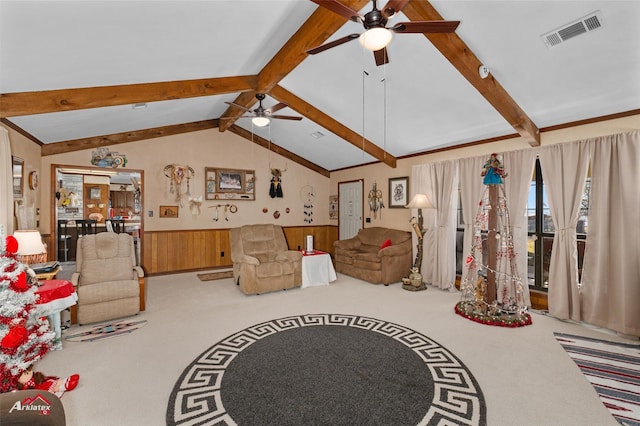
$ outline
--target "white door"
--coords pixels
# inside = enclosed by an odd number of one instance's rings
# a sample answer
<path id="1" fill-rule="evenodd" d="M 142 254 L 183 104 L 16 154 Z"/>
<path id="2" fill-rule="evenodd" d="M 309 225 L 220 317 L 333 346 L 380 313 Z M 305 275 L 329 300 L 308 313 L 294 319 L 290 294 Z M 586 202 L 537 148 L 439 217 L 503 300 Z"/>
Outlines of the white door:
<path id="1" fill-rule="evenodd" d="M 339 183 L 339 240 L 348 239 L 354 237 L 363 226 L 363 183 L 361 179 L 357 181 Z"/>

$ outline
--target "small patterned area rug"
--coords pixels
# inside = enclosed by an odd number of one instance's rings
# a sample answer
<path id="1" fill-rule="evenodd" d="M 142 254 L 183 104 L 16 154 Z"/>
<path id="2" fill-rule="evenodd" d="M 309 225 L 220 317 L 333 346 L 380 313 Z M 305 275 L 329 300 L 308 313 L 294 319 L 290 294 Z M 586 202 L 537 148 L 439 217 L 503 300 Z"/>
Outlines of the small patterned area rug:
<path id="1" fill-rule="evenodd" d="M 125 321 L 100 325 L 95 327 L 88 331 L 72 334 L 65 337 L 65 340 L 76 342 L 93 342 L 108 338 L 120 336 L 131 333 L 147 324 L 147 320 L 141 320 L 139 321 Z"/>
<path id="2" fill-rule="evenodd" d="M 348 425 L 363 424 L 396 425 L 436 424 L 445 425 L 486 425 L 487 412 L 483 394 L 474 376 L 454 354 L 430 338 L 404 326 L 373 318 L 341 314 L 308 314 L 277 319 L 252 326 L 223 339 L 197 357 L 184 371 L 177 381 L 169 398 L 166 417 L 167 425 L 219 424 L 224 425 Z"/>
<path id="3" fill-rule="evenodd" d="M 232 278 L 233 276 L 233 271 L 220 271 L 222 272 L 205 273 L 201 274 L 197 274 L 197 276 L 201 281 L 220 280 L 218 279 Z"/>
<path id="4" fill-rule="evenodd" d="M 640 344 L 627 344 L 560 333 L 554 333 L 557 340 L 595 389 L 603 403 L 618 422 L 624 425 L 640 425 Z"/>

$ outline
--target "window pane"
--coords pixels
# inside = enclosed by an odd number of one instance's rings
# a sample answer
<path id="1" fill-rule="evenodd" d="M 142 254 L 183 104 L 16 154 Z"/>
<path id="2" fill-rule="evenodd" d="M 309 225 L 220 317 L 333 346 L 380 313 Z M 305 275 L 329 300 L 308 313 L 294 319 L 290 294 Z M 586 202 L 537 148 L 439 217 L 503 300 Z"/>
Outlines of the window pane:
<path id="1" fill-rule="evenodd" d="M 553 245 L 553 237 L 543 237 L 543 251 L 542 255 L 543 261 L 543 273 L 542 288 L 549 288 L 549 270 L 551 257 L 551 253 Z"/>
<path id="2" fill-rule="evenodd" d="M 528 232 L 536 232 L 536 184 L 535 180 L 531 182 L 529 195 L 527 204 L 528 226 Z"/>
<path id="3" fill-rule="evenodd" d="M 529 235 L 527 243 L 527 279 L 529 287 L 535 286 L 535 242 L 537 238 L 533 235 Z"/>
<path id="4" fill-rule="evenodd" d="M 590 177 L 588 177 L 585 183 L 585 187 L 581 202 L 579 216 L 576 228 L 576 232 L 579 234 L 586 235 L 588 230 L 588 222 L 587 218 L 589 209 L 590 183 L 591 185 Z"/>
<path id="5" fill-rule="evenodd" d="M 550 208 L 548 204 L 546 187 L 543 186 L 543 233 L 555 233 L 555 227 L 551 217 Z"/>

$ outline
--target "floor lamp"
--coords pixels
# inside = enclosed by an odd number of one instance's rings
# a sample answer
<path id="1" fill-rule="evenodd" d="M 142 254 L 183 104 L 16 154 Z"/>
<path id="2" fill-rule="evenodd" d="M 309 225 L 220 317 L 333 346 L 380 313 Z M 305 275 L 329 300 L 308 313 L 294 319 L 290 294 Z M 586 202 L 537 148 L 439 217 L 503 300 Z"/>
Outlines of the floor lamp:
<path id="1" fill-rule="evenodd" d="M 418 210 L 418 218 L 412 217 L 410 221 L 418 238 L 416 258 L 414 264 L 414 269 L 418 268 L 417 271 L 421 276 L 421 270 L 423 255 L 423 239 L 426 231 L 423 225 L 423 220 L 422 209 L 434 209 L 433 205 L 425 194 L 415 194 L 412 200 L 404 207 Z"/>

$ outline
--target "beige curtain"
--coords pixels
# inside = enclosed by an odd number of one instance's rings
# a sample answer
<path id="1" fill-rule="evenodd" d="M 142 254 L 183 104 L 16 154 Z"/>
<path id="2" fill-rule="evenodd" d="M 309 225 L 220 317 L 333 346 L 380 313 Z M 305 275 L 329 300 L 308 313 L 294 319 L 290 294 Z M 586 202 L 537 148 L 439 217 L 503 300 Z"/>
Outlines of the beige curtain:
<path id="1" fill-rule="evenodd" d="M 3 228 L 4 236 L 13 234 L 13 225 L 14 221 L 13 216 L 13 196 L 12 173 L 12 163 L 10 143 L 7 129 L 0 125 L 0 200 L 3 200 L 0 204 L 0 224 Z"/>
<path id="2" fill-rule="evenodd" d="M 527 277 L 527 269 L 528 265 L 527 256 L 528 228 L 528 219 L 527 204 L 532 177 L 535 164 L 536 154 L 535 150 L 527 149 L 528 150 L 513 151 L 504 153 L 502 163 L 508 175 L 504 180 L 504 187 L 510 214 L 514 250 L 516 254 L 516 262 L 517 272 L 522 280 L 524 293 L 523 294 L 525 306 L 531 306 L 529 289 Z M 497 294 L 501 294 L 501 287 Z"/>
<path id="3" fill-rule="evenodd" d="M 465 278 L 464 259 L 469 254 L 470 254 L 474 232 L 474 221 L 483 192 L 484 188 L 483 179 L 481 175 L 487 156 L 473 157 L 459 160 L 460 198 L 461 200 L 464 222 L 463 265 L 462 278 Z M 475 282 L 477 276 L 469 278 Z"/>
<path id="4" fill-rule="evenodd" d="M 640 221 L 639 217 L 640 209 L 640 132 L 636 131 L 631 133 L 619 134 L 588 140 L 591 152 L 591 183 L 587 238 L 582 279 L 582 317 L 584 321 L 630 335 L 640 336 Z"/>
<path id="5" fill-rule="evenodd" d="M 542 148 L 540 152 L 540 164 L 547 194 L 547 199 L 556 232 L 554 237 L 550 263 L 548 299 L 549 311 L 553 316 L 562 319 L 580 320 L 580 297 L 579 292 L 577 238 L 576 230 L 589 162 L 589 148 L 587 143 L 580 142 L 558 144 Z"/>
<path id="6" fill-rule="evenodd" d="M 431 163 L 414 167 L 412 171 L 413 180 L 415 183 L 413 193 L 424 193 L 429 198 L 437 210 L 422 210 L 428 232 L 424 240 L 424 247 L 422 271 L 424 280 L 439 288 L 449 290 L 455 290 L 455 266 L 456 200 L 458 183 L 457 161 L 445 161 L 437 163 Z"/>

